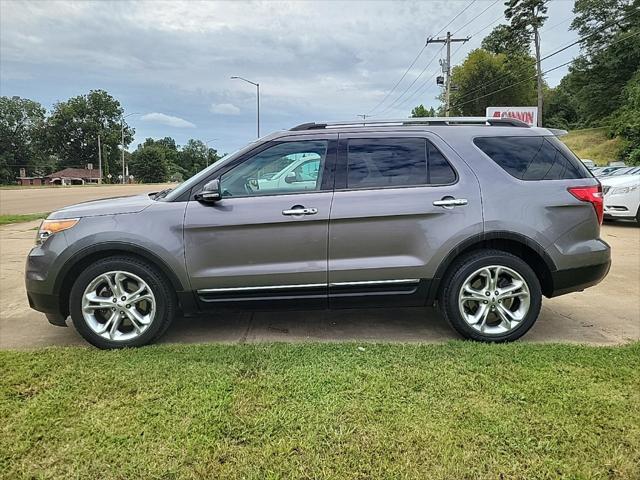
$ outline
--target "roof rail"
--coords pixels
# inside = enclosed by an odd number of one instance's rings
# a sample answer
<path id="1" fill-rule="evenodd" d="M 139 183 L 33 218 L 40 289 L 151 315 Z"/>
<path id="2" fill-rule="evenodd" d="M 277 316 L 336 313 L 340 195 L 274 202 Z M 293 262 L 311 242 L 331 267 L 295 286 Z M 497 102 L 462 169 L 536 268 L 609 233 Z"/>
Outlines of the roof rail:
<path id="1" fill-rule="evenodd" d="M 347 127 L 382 126 L 405 126 L 428 125 L 480 125 L 503 126 L 530 127 L 526 123 L 516 119 L 510 118 L 463 117 L 420 117 L 416 118 L 354 121 L 330 122 L 317 123 L 313 122 L 305 123 L 296 126 L 290 129 L 290 131 L 297 131 L 321 129 Z"/>

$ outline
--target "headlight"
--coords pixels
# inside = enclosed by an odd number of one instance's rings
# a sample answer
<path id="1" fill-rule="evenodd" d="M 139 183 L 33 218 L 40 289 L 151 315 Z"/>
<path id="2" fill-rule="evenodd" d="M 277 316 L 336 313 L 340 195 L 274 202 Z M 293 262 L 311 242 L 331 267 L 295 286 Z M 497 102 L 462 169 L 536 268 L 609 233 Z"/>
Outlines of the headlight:
<path id="1" fill-rule="evenodd" d="M 614 188 L 611 192 L 612 195 L 619 194 L 625 194 L 629 193 L 638 189 L 638 186 L 632 186 L 628 187 L 622 187 Z"/>
<path id="2" fill-rule="evenodd" d="M 78 223 L 79 219 L 75 217 L 75 219 L 47 220 L 49 219 L 43 221 L 39 229 L 36 241 L 37 244 L 42 244 L 48 238 L 52 235 L 59 232 L 69 229 L 73 227 Z"/>

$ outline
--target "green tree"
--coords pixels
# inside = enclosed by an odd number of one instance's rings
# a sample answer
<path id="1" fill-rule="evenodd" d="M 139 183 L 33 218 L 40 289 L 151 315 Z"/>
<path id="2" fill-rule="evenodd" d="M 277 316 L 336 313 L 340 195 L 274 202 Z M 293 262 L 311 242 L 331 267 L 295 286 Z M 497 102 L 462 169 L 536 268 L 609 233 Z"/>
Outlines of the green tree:
<path id="1" fill-rule="evenodd" d="M 425 108 L 423 104 L 420 104 L 412 109 L 411 113 L 411 117 L 413 118 L 424 117 L 435 117 L 436 115 L 435 109 L 432 107 L 428 109 Z"/>
<path id="2" fill-rule="evenodd" d="M 587 54 L 592 54 L 600 48 L 608 46 L 612 38 L 616 37 L 618 33 L 628 31 L 640 23 L 640 0 L 575 0 L 573 12 L 575 16 L 570 27 L 583 38 L 582 45 Z"/>
<path id="3" fill-rule="evenodd" d="M 570 129 L 579 127 L 579 120 L 576 106 L 575 97 L 572 93 L 568 84 L 568 76 L 565 76 L 555 88 L 549 89 L 545 95 L 544 113 L 545 117 L 544 125 L 553 128 Z"/>
<path id="4" fill-rule="evenodd" d="M 218 155 L 216 150 L 208 147 L 205 143 L 199 140 L 191 139 L 186 143 L 179 153 L 179 165 L 184 171 L 186 176 L 190 177 L 209 165 L 216 162 L 220 158 Z"/>
<path id="5" fill-rule="evenodd" d="M 51 161 L 44 151 L 42 141 L 45 110 L 38 102 L 18 97 L 11 97 L 1 96 L 0 101 L 0 183 L 14 183 L 20 172 L 20 168 L 25 168 L 28 174 L 50 173 Z"/>
<path id="6" fill-rule="evenodd" d="M 166 151 L 162 146 L 151 144 L 146 145 L 140 145 L 132 155 L 129 164 L 129 170 L 136 181 L 144 183 L 159 183 L 166 182 L 169 178 L 169 164 L 166 155 Z"/>
<path id="7" fill-rule="evenodd" d="M 612 134 L 621 136 L 625 141 L 622 153 L 623 158 L 629 163 L 635 165 L 640 165 L 640 71 L 638 71 L 623 90 L 623 105 L 615 114 L 613 118 Z"/>
<path id="8" fill-rule="evenodd" d="M 166 137 L 156 140 L 148 137 L 143 144 L 143 147 L 154 146 L 162 150 L 167 161 L 168 173 L 169 179 L 173 181 L 182 181 L 186 175 L 185 169 L 180 165 L 181 159 L 179 148 L 174 139 L 170 137 Z"/>
<path id="9" fill-rule="evenodd" d="M 525 30 L 521 29 L 514 29 L 507 25 L 502 24 L 497 26 L 482 40 L 481 47 L 490 52 L 497 54 L 504 53 L 502 54 L 524 56 L 529 54 L 529 46 L 530 40 Z"/>
<path id="10" fill-rule="evenodd" d="M 535 101 L 535 71 L 530 57 L 508 57 L 504 54 L 494 54 L 483 49 L 476 49 L 470 53 L 462 64 L 452 68 L 452 79 L 451 110 L 453 115 L 476 116 L 485 116 L 486 106 L 513 106 L 528 105 Z"/>
<path id="11" fill-rule="evenodd" d="M 540 46 L 540 30 L 547 18 L 546 14 L 548 9 L 547 4 L 548 0 L 506 0 L 505 16 L 510 22 L 510 27 L 512 31 L 524 36 L 530 41 L 532 37 L 535 48 L 537 87 L 538 125 L 541 126 L 543 118 L 543 93 L 544 85 L 542 77 Z"/>
<path id="12" fill-rule="evenodd" d="M 60 166 L 68 166 L 83 167 L 88 163 L 92 163 L 97 167 L 98 159 L 97 139 L 99 134 L 105 154 L 102 162 L 106 164 L 104 171 L 119 172 L 121 135 L 121 121 L 124 111 L 119 102 L 103 90 L 92 90 L 87 94 L 74 97 L 64 102 L 56 103 L 46 123 L 46 140 L 49 151 L 60 159 Z M 124 139 L 125 147 L 132 141 L 134 130 L 124 122 Z"/>

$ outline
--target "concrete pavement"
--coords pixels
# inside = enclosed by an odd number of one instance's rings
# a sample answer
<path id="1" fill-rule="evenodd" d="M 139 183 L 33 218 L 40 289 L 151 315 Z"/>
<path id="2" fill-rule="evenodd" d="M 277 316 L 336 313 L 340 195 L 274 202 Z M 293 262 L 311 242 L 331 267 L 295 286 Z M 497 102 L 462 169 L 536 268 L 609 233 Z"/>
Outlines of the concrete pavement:
<path id="1" fill-rule="evenodd" d="M 439 342 L 458 338 L 435 310 L 428 308 L 395 308 L 387 309 L 324 311 L 286 311 L 204 315 L 196 318 L 177 319 L 161 341 L 162 343 L 257 342 L 288 341 Z M 604 345 L 620 344 L 640 339 L 640 229 L 632 224 L 617 223 L 603 226 L 603 238 L 612 245 L 613 261 L 610 273 L 602 283 L 581 293 L 575 293 L 552 299 L 544 299 L 541 315 L 535 326 L 522 340 L 528 342 L 562 342 Z M 87 345 L 72 327 L 63 328 L 50 325 L 42 314 L 29 309 L 24 288 L 24 260 L 34 241 L 38 221 L 0 227 L 0 348 L 20 349 L 59 345 Z"/>

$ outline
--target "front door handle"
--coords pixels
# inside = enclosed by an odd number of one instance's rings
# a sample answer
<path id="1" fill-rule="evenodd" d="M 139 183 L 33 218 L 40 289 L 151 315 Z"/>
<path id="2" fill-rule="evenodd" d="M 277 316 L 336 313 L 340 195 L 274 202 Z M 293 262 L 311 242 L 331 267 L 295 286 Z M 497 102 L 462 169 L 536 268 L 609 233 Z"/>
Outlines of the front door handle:
<path id="1" fill-rule="evenodd" d="M 452 198 L 445 198 L 445 199 L 434 201 L 433 204 L 435 206 L 439 206 L 447 208 L 451 208 L 456 206 L 460 206 L 467 205 L 468 203 L 467 199 L 461 199 L 463 198 L 458 199 Z"/>
<path id="2" fill-rule="evenodd" d="M 316 208 L 307 208 L 301 207 L 295 208 L 294 206 L 294 208 L 282 211 L 282 214 L 285 215 L 289 216 L 294 215 L 314 215 L 318 213 L 318 209 Z"/>

